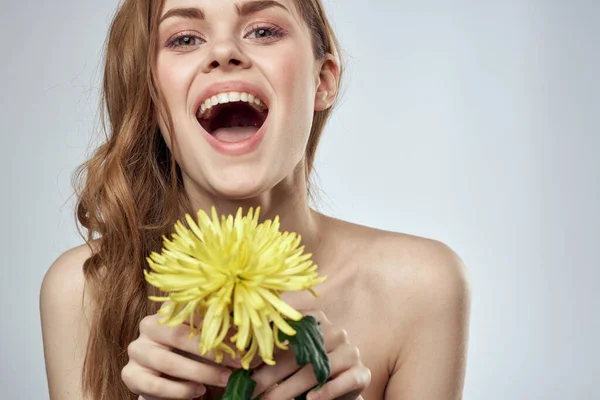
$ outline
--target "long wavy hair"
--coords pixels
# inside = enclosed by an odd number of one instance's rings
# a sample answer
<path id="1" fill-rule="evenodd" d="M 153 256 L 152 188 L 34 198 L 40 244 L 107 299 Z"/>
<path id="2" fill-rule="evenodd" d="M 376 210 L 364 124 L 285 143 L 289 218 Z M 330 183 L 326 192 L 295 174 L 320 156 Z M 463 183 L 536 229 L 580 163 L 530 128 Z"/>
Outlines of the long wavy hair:
<path id="1" fill-rule="evenodd" d="M 158 294 L 144 281 L 145 257 L 152 251 L 159 251 L 162 244 L 162 235 L 169 235 L 173 225 L 190 207 L 184 193 L 180 170 L 164 141 L 159 129 L 155 106 L 161 102 L 155 72 L 158 22 L 165 0 L 123 0 L 112 21 L 105 44 L 103 82 L 101 94 L 101 121 L 105 139 L 88 160 L 77 169 L 74 175 L 74 185 L 77 196 L 76 217 L 80 233 L 93 252 L 83 265 L 87 287 L 95 305 L 82 375 L 83 391 L 93 400 L 137 399 L 121 381 L 121 370 L 128 361 L 126 348 L 139 334 L 138 327 L 142 318 L 156 312 L 159 305 L 148 300 L 149 295 Z M 344 66 L 340 47 L 320 0 L 294 0 L 297 11 L 311 31 L 314 57 L 321 61 L 329 52 L 337 57 L 341 82 Z M 315 112 L 305 156 L 307 180 L 312 170 L 316 150 L 323 130 L 332 112 L 330 108 Z M 217 398 L 217 389 L 211 388 L 205 398 Z M 99 239 L 100 246 L 92 246 L 93 239 Z M 172 129 L 173 124 L 170 114 L 168 120 Z"/>

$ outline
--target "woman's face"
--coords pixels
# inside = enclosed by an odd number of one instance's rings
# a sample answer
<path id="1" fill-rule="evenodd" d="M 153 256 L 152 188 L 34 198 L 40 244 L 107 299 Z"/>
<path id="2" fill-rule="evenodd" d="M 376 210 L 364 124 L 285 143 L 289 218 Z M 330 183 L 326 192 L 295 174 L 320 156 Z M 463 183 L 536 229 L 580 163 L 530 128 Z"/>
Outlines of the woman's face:
<path id="1" fill-rule="evenodd" d="M 293 0 L 260 1 L 208 0 L 166 0 L 158 33 L 157 73 L 159 89 L 173 117 L 175 145 L 170 142 L 165 115 L 161 112 L 160 127 L 183 172 L 186 189 L 198 192 L 206 192 L 219 197 L 238 199 L 254 197 L 270 189 L 289 175 L 303 158 L 315 110 L 321 110 L 331 106 L 335 82 L 329 72 L 323 73 L 324 67 L 330 64 L 315 60 L 311 43 L 311 34 L 296 12 Z M 250 110 L 247 104 L 218 114 L 219 107 L 228 107 L 238 100 L 234 97 L 227 106 L 213 106 L 214 119 L 204 119 L 197 117 L 202 103 L 211 94 L 233 92 L 255 94 L 268 105 L 268 115 L 259 130 L 261 118 L 251 121 L 257 114 L 251 111 L 245 118 L 239 117 Z M 233 85 L 218 87 L 213 86 L 220 83 Z M 222 119 L 215 123 L 220 114 Z"/>

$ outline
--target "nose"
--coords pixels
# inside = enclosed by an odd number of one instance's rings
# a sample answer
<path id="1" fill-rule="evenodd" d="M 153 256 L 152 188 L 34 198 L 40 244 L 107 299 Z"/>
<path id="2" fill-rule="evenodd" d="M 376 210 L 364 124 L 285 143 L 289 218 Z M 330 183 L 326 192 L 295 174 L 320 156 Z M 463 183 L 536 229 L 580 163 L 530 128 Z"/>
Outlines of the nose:
<path id="1" fill-rule="evenodd" d="M 238 68 L 245 69 L 250 66 L 250 60 L 239 48 L 232 40 L 222 40 L 213 44 L 210 50 L 204 69 L 207 73 L 217 68 L 224 70 L 232 70 Z"/>

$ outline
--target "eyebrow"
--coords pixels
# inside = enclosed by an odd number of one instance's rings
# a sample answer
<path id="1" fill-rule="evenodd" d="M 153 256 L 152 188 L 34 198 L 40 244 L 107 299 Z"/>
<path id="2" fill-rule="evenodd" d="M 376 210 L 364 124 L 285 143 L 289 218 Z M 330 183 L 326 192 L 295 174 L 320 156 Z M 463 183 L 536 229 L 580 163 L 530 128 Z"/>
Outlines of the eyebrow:
<path id="1" fill-rule="evenodd" d="M 282 4 L 277 1 L 271 0 L 259 0 L 255 1 L 246 1 L 241 4 L 234 4 L 238 15 L 244 17 L 272 7 L 278 7 L 288 12 L 290 11 Z M 188 19 L 192 19 L 205 20 L 205 14 L 202 9 L 191 7 L 189 8 L 176 8 L 168 10 L 161 18 L 159 24 L 165 20 L 172 17 L 178 17 Z"/>

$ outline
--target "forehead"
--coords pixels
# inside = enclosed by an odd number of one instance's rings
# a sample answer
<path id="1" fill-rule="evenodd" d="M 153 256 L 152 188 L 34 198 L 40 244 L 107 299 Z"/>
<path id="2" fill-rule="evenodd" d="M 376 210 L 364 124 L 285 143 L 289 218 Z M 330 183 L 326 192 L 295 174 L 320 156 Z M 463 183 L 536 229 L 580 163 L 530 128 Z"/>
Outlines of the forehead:
<path id="1" fill-rule="evenodd" d="M 209 14 L 211 10 L 225 11 L 229 9 L 233 12 L 251 9 L 278 9 L 282 11 L 287 10 L 295 17 L 296 7 L 295 0 L 165 0 L 163 4 L 161 15 L 165 15 L 169 10 L 179 8 L 195 8 L 201 11 L 207 11 L 203 14 Z"/>

